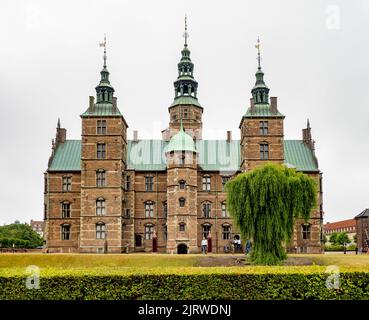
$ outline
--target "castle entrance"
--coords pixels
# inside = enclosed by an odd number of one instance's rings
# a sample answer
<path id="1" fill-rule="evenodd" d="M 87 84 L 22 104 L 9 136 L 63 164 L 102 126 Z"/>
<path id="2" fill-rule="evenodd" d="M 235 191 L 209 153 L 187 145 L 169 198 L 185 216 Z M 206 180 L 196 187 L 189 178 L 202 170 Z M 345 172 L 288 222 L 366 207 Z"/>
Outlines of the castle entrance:
<path id="1" fill-rule="evenodd" d="M 188 248 L 186 244 L 179 244 L 177 248 L 177 253 L 180 254 L 187 254 L 188 252 Z"/>

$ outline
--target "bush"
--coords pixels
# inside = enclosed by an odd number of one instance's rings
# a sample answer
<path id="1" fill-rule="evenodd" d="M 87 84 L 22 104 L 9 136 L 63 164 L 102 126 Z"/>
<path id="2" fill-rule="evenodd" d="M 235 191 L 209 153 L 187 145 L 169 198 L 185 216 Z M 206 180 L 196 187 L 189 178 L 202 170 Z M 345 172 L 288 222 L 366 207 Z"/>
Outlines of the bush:
<path id="1" fill-rule="evenodd" d="M 348 271 L 340 274 L 340 289 L 326 289 L 327 274 L 320 272 L 297 272 L 293 273 L 285 272 L 247 273 L 243 272 L 213 273 L 196 272 L 188 273 L 162 273 L 104 274 L 96 274 L 85 272 L 79 273 L 65 272 L 65 274 L 47 275 L 42 276 L 40 280 L 40 289 L 27 289 L 25 285 L 25 276 L 18 274 L 0 276 L 0 299 L 12 300 L 29 299 L 58 300 L 80 300 L 101 299 L 105 300 L 144 299 L 155 299 L 159 300 L 170 299 L 191 299 L 212 300 L 223 299 L 227 300 L 234 299 L 265 299 L 269 300 L 282 299 L 369 299 L 369 273 Z"/>
<path id="2" fill-rule="evenodd" d="M 344 251 L 344 246 L 342 245 L 325 245 L 324 248 L 325 251 Z M 346 248 L 347 251 L 355 251 L 356 249 L 356 245 L 352 244 L 353 245 L 348 245 Z"/>

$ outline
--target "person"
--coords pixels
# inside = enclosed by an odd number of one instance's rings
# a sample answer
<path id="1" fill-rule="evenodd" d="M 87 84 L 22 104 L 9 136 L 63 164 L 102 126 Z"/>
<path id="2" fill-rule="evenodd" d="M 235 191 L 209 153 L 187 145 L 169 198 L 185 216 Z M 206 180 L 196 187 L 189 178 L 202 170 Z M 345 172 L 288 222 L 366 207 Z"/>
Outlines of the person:
<path id="1" fill-rule="evenodd" d="M 248 255 L 251 251 L 251 241 L 248 239 L 246 242 L 245 250 L 245 254 Z"/>
<path id="2" fill-rule="evenodd" d="M 202 249 L 202 253 L 205 254 L 207 253 L 207 243 L 208 245 L 206 237 L 204 236 L 202 241 L 201 244 Z"/>
<path id="3" fill-rule="evenodd" d="M 358 254 L 358 247 L 356 245 L 355 252 L 357 256 Z"/>

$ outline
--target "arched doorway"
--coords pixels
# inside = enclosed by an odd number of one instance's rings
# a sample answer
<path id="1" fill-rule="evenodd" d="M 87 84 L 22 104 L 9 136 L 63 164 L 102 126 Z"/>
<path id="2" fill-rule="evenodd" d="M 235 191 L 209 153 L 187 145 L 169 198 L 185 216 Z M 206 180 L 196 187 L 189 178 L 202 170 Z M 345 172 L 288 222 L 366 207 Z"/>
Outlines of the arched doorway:
<path id="1" fill-rule="evenodd" d="M 140 235 L 135 235 L 135 246 L 137 247 L 141 247 L 142 245 L 142 236 Z"/>
<path id="2" fill-rule="evenodd" d="M 180 254 L 187 254 L 188 252 L 188 248 L 186 244 L 179 244 L 177 248 L 177 253 Z"/>

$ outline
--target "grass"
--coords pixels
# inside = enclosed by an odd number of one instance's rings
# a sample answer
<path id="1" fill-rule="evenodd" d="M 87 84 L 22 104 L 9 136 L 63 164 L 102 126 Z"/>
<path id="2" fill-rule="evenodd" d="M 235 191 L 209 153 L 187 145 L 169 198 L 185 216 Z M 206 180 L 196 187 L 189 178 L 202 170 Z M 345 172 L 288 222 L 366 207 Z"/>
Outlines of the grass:
<path id="1" fill-rule="evenodd" d="M 290 255 L 290 257 L 297 258 L 308 258 L 312 263 L 312 265 L 306 266 L 278 266 L 274 267 L 256 266 L 201 267 L 199 267 L 199 261 L 205 257 L 198 254 L 182 255 L 152 254 L 141 254 L 119 255 L 101 254 L 103 255 L 91 254 L 0 254 L 0 276 L 22 275 L 26 274 L 26 268 L 32 264 L 40 268 L 43 275 L 68 274 L 95 274 L 99 275 L 116 274 L 169 274 L 178 273 L 182 274 L 235 273 L 302 273 L 325 272 L 327 266 L 332 265 L 338 266 L 341 271 L 354 271 L 369 272 L 369 255 L 345 255 L 339 254 L 317 255 Z M 229 257 L 229 255 L 208 255 L 206 257 L 221 257 L 219 256 Z M 245 257 L 242 255 L 237 255 L 239 257 Z"/>

